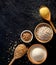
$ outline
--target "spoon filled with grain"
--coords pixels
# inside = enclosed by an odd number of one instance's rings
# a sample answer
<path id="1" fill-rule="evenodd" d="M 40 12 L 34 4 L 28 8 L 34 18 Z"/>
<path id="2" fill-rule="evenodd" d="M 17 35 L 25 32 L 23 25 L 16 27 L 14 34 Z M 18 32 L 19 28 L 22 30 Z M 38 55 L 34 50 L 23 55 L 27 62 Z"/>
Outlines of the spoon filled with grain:
<path id="1" fill-rule="evenodd" d="M 14 56 L 10 63 L 8 64 L 11 65 L 12 65 L 12 64 L 15 60 L 20 58 L 26 53 L 27 49 L 25 45 L 23 44 L 19 44 L 16 48 L 14 52 Z"/>
<path id="2" fill-rule="evenodd" d="M 51 20 L 51 13 L 48 7 L 44 6 L 42 6 L 39 10 L 40 16 L 44 19 L 48 21 L 49 21 L 49 22 L 53 29 L 56 34 L 56 30 Z"/>

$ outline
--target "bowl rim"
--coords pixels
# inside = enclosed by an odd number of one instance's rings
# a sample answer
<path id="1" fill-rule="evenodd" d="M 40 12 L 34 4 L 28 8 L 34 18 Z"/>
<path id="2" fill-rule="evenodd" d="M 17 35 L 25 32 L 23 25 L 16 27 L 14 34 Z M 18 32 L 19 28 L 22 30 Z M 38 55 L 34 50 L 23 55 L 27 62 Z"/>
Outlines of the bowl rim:
<path id="1" fill-rule="evenodd" d="M 47 54 L 47 49 L 41 44 L 34 44 L 28 49 L 27 54 L 29 61 L 33 63 L 34 64 L 41 64 L 46 60 L 48 53 Z M 33 46 L 39 46 L 45 50 L 46 52 L 46 57 L 42 59 L 43 60 L 36 62 L 37 61 L 33 61 L 35 60 L 30 57 L 30 51 Z"/>
<path id="2" fill-rule="evenodd" d="M 23 30 L 21 33 L 20 37 L 23 42 L 28 43 L 32 41 L 33 37 L 33 33 L 29 30 Z M 30 40 L 26 41 L 22 38 L 22 34 L 25 32 L 29 32 L 32 36 Z"/>
<path id="3" fill-rule="evenodd" d="M 41 22 L 43 23 L 39 23 L 35 28 L 34 31 L 34 35 L 37 40 L 42 43 L 46 43 L 50 41 L 53 37 L 53 33 L 54 35 L 52 27 L 47 23 Z M 49 38 L 49 40 L 44 41 L 46 40 L 41 40 L 37 37 L 35 33 L 36 33 L 36 29 L 41 26 L 43 26 L 44 25 L 48 27 L 52 30 L 52 37 Z"/>

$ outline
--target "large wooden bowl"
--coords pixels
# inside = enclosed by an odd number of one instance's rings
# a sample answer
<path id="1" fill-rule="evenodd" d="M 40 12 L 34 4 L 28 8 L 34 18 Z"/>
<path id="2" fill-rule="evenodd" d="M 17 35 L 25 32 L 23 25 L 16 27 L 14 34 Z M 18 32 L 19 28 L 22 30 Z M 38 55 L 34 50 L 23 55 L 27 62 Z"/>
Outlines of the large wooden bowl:
<path id="1" fill-rule="evenodd" d="M 45 23 L 41 23 L 39 24 L 35 27 L 34 32 L 35 37 L 38 41 L 42 43 L 46 43 L 50 41 L 51 40 L 53 36 L 53 32 L 52 28 L 49 24 Z M 38 34 L 37 32 L 40 27 L 41 27 L 44 26 L 51 28 L 49 29 L 52 30 L 51 34 L 49 35 L 52 35 L 48 37 L 48 40 L 42 40 L 38 37 L 37 33 Z M 45 39 L 44 36 L 43 38 Z M 46 31 L 46 33 L 47 33 L 47 32 Z"/>
<path id="2" fill-rule="evenodd" d="M 46 60 L 47 56 L 47 51 L 45 47 L 43 45 L 39 44 L 35 44 L 31 46 L 28 50 L 27 55 L 29 60 L 34 64 L 41 64 Z M 32 58 L 30 54 L 31 52 L 34 48 L 40 48 L 44 50 L 45 52 L 43 59 L 40 60 L 42 61 L 36 61 Z"/>

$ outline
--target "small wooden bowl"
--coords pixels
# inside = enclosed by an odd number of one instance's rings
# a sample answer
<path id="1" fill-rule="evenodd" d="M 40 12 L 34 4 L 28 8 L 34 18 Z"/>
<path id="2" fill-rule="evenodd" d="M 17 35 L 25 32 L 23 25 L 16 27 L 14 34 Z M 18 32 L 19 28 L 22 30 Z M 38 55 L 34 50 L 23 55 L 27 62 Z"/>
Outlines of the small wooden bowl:
<path id="1" fill-rule="evenodd" d="M 33 37 L 33 33 L 29 30 L 26 30 L 22 31 L 22 32 L 20 36 L 21 40 L 26 43 L 28 43 L 32 41 Z M 23 36 L 23 32 L 24 33 L 27 32 L 31 34 L 31 36 L 30 40 L 27 40 L 27 41 L 23 39 L 22 34 Z"/>
<path id="2" fill-rule="evenodd" d="M 35 28 L 34 33 L 35 37 L 38 41 L 42 43 L 46 43 L 50 41 L 51 40 L 53 36 L 53 32 L 52 28 L 49 24 L 45 23 L 42 23 L 38 24 Z M 51 34 L 52 32 L 51 36 L 47 37 L 50 39 L 46 40 L 42 40 L 38 37 L 37 33 L 36 33 L 39 28 L 41 27 L 44 26 L 48 27 L 52 30 Z"/>
<path id="3" fill-rule="evenodd" d="M 31 46 L 28 50 L 27 55 L 29 60 L 34 64 L 41 64 L 46 60 L 47 56 L 47 51 L 45 47 L 43 45 L 39 44 L 35 44 Z M 45 50 L 45 55 L 44 53 L 45 56 L 40 60 L 42 61 L 36 61 L 32 58 L 30 54 L 31 52 L 34 48 L 39 48 L 43 49 L 44 52 Z"/>

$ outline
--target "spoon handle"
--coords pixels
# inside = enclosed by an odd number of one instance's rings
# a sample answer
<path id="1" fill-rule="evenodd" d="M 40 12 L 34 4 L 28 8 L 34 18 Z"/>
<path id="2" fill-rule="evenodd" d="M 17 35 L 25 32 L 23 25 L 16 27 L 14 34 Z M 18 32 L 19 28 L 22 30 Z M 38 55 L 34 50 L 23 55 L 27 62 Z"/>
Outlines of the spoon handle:
<path id="1" fill-rule="evenodd" d="M 56 30 L 52 22 L 53 21 L 49 21 L 49 22 L 51 25 L 55 33 L 56 33 Z"/>
<path id="2" fill-rule="evenodd" d="M 13 65 L 12 64 L 15 60 L 15 58 L 13 58 L 9 64 L 9 65 Z"/>

